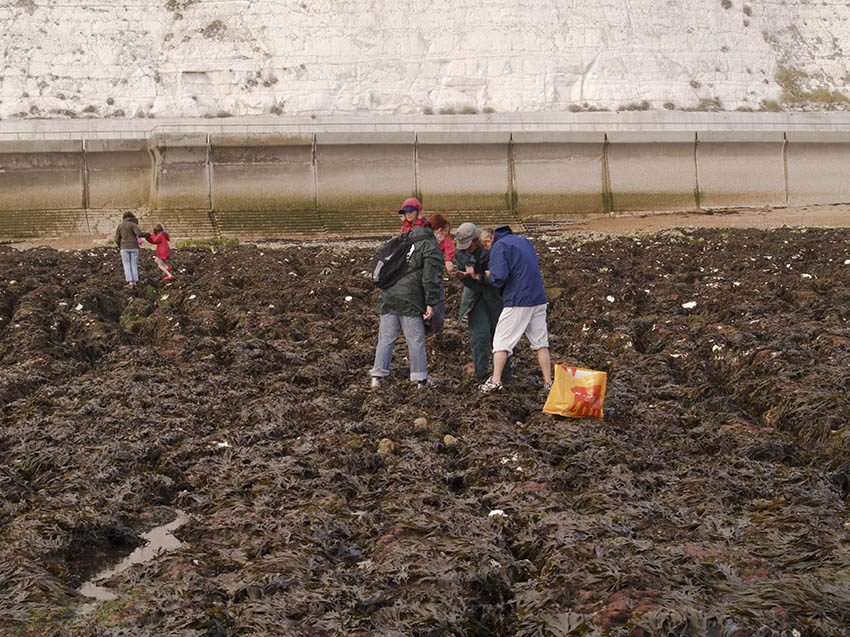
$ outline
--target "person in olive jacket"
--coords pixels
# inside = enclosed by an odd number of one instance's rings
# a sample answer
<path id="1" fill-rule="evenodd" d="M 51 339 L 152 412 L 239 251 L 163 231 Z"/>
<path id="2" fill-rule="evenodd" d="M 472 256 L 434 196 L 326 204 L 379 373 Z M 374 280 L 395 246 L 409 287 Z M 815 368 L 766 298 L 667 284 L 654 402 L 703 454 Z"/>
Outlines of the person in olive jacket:
<path id="1" fill-rule="evenodd" d="M 120 251 L 126 282 L 125 287 L 134 288 L 139 279 L 138 271 L 139 248 L 141 239 L 150 237 L 149 233 L 142 232 L 139 227 L 138 222 L 133 213 L 128 211 L 123 214 L 122 221 L 117 228 L 115 234 L 115 241 Z"/>
<path id="2" fill-rule="evenodd" d="M 479 229 L 473 224 L 468 222 L 460 225 L 455 235 L 458 250 L 455 255 L 456 269 L 453 275 L 460 280 L 464 286 L 461 299 L 458 324 L 468 317 L 471 350 L 475 377 L 484 380 L 489 376 L 493 337 L 503 305 L 499 290 L 490 285 L 485 273 L 489 266 L 489 252 L 482 247 L 478 237 Z M 507 360 L 503 375 L 506 378 L 510 376 L 510 359 Z M 492 230 L 486 228 L 481 231 L 492 233 Z"/>
<path id="3" fill-rule="evenodd" d="M 389 375 L 393 349 L 399 333 L 403 330 L 409 353 L 410 371 L 410 380 L 420 388 L 428 387 L 432 383 L 428 376 L 424 321 L 433 316 L 433 307 L 439 303 L 443 260 L 443 255 L 430 227 L 416 227 L 409 232 L 413 250 L 409 253 L 405 274 L 393 285 L 380 291 L 376 311 L 380 318 L 379 330 L 374 363 L 370 372 L 372 389 L 379 388 L 383 379 Z"/>

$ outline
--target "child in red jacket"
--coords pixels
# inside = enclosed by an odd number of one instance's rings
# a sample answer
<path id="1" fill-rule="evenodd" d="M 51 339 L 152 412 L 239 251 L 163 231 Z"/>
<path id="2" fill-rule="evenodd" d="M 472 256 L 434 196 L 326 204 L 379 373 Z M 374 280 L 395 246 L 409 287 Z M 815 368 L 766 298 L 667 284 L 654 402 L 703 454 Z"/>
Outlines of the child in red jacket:
<path id="1" fill-rule="evenodd" d="M 156 245 L 156 255 L 154 258 L 157 265 L 164 275 L 163 280 L 168 281 L 174 280 L 171 267 L 166 264 L 170 256 L 169 235 L 164 230 L 161 224 L 157 224 L 153 227 L 153 231 L 147 239 L 148 242 Z"/>

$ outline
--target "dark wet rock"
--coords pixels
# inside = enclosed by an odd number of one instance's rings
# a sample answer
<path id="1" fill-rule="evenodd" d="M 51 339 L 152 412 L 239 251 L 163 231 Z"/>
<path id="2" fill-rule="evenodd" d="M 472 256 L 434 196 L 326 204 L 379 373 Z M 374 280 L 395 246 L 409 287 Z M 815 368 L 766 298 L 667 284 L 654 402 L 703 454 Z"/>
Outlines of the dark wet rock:
<path id="1" fill-rule="evenodd" d="M 401 341 L 391 375 L 379 393 L 367 389 L 377 330 L 374 290 L 362 275 L 373 247 L 347 243 L 175 251 L 180 277 L 166 287 L 145 260 L 139 290 L 123 290 L 120 261 L 113 250 L 15 252 L 0 245 L 0 452 L 0 618 L 6 634 L 121 634 L 466 635 L 611 634 L 635 635 L 842 634 L 850 622 L 846 549 L 850 392 L 850 231 L 784 229 L 775 231 L 690 231 L 628 237 L 535 237 L 550 297 L 550 345 L 555 360 L 609 372 L 604 421 L 558 419 L 543 414 L 537 360 L 522 342 L 515 352 L 514 376 L 500 395 L 482 396 L 469 373 L 468 328 L 449 323 L 444 333 L 429 341 L 430 373 L 444 381 L 428 393 L 410 388 Z M 107 584 L 119 599 L 84 617 L 74 588 L 86 570 L 127 551 L 173 507 L 192 517 L 174 533 L 183 546 L 114 576 Z M 457 314 L 461 286 L 447 280 L 447 317 Z M 393 441 L 394 454 L 377 453 L 381 440 Z"/>

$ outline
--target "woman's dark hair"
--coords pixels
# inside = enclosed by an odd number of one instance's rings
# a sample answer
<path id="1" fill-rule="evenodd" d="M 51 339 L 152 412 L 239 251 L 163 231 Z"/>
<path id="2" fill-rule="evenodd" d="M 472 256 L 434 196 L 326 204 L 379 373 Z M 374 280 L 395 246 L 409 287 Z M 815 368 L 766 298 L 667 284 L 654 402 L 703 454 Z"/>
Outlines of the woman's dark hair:
<path id="1" fill-rule="evenodd" d="M 127 220 L 125 219 L 135 218 L 133 213 L 129 211 L 127 211 L 123 213 L 122 219 Z"/>

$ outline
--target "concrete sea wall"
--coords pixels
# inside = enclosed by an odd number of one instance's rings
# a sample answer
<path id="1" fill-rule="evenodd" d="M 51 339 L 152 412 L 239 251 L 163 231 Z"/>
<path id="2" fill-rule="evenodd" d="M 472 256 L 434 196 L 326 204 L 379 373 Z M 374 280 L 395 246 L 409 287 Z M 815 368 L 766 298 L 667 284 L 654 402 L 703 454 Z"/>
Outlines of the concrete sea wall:
<path id="1" fill-rule="evenodd" d="M 137 121 L 132 128 L 115 122 L 74 122 L 0 123 L 0 239 L 88 234 L 101 235 L 111 233 L 123 210 L 135 210 L 144 222 L 160 221 L 177 237 L 282 237 L 305 233 L 370 234 L 393 231 L 398 226 L 397 207 L 406 196 L 419 195 L 428 212 L 442 212 L 454 222 L 527 224 L 617 212 L 690 210 L 727 207 L 850 202 L 850 116 L 815 114 L 778 114 L 769 121 L 755 114 L 606 114 L 555 116 L 418 118 L 293 120 L 286 123 L 191 120 L 167 122 Z"/>

